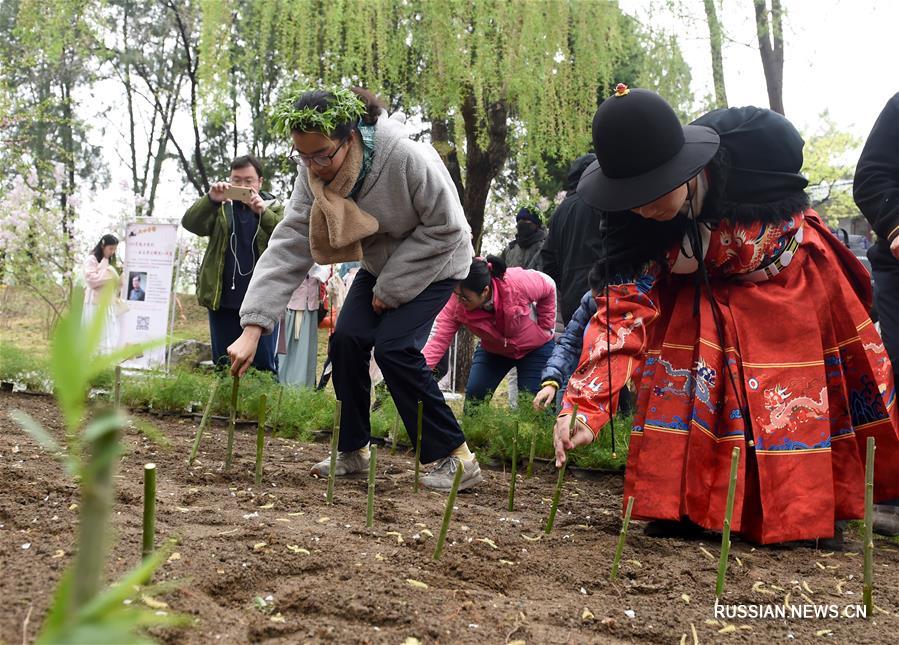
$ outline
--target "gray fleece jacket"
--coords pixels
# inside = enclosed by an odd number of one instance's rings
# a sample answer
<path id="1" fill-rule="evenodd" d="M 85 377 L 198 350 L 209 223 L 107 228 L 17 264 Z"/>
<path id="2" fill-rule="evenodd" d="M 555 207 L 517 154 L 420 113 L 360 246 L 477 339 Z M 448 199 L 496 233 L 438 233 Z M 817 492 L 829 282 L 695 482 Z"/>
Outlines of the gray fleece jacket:
<path id="1" fill-rule="evenodd" d="M 440 157 L 430 145 L 412 141 L 404 124 L 382 113 L 375 127 L 375 141 L 372 165 L 356 198 L 359 207 L 378 220 L 378 231 L 362 241 L 362 267 L 377 277 L 374 295 L 391 307 L 397 307 L 416 298 L 429 284 L 445 279 L 462 279 L 467 275 L 473 256 L 471 233 L 455 187 Z M 313 263 L 309 241 L 309 218 L 313 197 L 308 185 L 307 169 L 301 166 L 284 218 L 274 230 L 265 253 L 259 258 L 240 312 L 242 326 L 259 325 L 269 334 L 283 312 L 291 295 L 303 280 Z"/>

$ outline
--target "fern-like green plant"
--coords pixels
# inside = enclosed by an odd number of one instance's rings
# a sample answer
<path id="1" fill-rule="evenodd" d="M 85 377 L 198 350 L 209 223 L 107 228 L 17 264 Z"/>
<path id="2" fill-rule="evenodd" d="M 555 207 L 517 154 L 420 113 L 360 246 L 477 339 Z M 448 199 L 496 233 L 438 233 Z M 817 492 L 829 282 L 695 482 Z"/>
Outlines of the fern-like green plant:
<path id="1" fill-rule="evenodd" d="M 87 395 L 93 380 L 120 362 L 153 346 L 156 342 L 133 345 L 108 354 L 98 353 L 105 317 L 98 314 L 87 326 L 82 323 L 83 291 L 79 288 L 74 291 L 69 309 L 59 320 L 52 337 L 50 365 L 56 396 L 65 424 L 65 440 L 61 445 L 33 418 L 21 411 L 14 411 L 9 415 L 44 449 L 63 462 L 66 472 L 78 481 L 80 497 L 77 553 L 71 567 L 65 574 L 55 594 L 53 604 L 37 639 L 37 643 L 152 643 L 143 631 L 146 627 L 179 624 L 185 620 L 180 616 L 152 611 L 136 603 L 126 603 L 165 560 L 165 549 L 159 552 L 128 574 L 116 585 L 102 591 L 102 575 L 107 553 L 106 538 L 114 493 L 114 470 L 121 454 L 120 433 L 127 420 L 119 410 L 107 409 L 85 423 Z M 108 307 L 114 294 L 112 286 L 101 293 L 99 311 Z M 140 591 L 142 597 L 155 592 L 151 588 Z"/>

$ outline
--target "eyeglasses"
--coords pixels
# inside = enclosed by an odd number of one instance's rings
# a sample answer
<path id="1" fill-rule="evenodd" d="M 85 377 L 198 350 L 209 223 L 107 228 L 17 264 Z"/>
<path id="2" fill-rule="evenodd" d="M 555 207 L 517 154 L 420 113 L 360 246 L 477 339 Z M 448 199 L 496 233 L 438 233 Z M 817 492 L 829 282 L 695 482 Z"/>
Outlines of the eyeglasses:
<path id="1" fill-rule="evenodd" d="M 467 303 L 471 303 L 472 301 L 468 298 L 460 291 L 458 292 L 454 291 L 454 295 L 462 302 Z"/>
<path id="2" fill-rule="evenodd" d="M 343 139 L 334 151 L 329 155 L 319 155 L 311 156 L 305 155 L 294 150 L 287 156 L 288 160 L 295 164 L 308 167 L 314 164 L 320 167 L 327 167 L 331 165 L 333 158 L 347 141 L 347 139 Z"/>

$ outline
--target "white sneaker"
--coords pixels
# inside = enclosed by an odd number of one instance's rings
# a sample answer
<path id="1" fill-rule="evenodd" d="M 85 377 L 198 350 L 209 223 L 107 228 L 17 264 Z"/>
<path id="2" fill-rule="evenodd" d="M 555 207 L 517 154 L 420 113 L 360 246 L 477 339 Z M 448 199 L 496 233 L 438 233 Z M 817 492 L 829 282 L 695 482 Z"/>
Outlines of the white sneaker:
<path id="1" fill-rule="evenodd" d="M 350 452 L 338 452 L 335 468 L 335 476 L 345 476 L 368 471 L 369 467 L 369 455 L 362 449 Z M 330 456 L 322 461 L 314 465 L 311 470 L 311 475 L 321 477 L 328 477 L 330 468 Z"/>
<path id="2" fill-rule="evenodd" d="M 450 491 L 457 468 L 462 465 L 464 469 L 458 490 L 463 490 L 474 486 L 483 481 L 479 465 L 475 456 L 466 461 L 454 456 L 449 456 L 435 462 L 435 467 L 427 474 L 421 478 L 421 485 L 439 491 Z"/>

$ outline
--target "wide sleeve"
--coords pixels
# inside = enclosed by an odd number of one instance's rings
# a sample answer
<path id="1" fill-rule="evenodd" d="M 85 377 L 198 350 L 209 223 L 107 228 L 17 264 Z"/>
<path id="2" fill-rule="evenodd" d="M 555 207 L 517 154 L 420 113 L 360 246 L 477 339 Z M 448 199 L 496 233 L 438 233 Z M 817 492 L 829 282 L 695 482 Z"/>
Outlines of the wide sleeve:
<path id="1" fill-rule="evenodd" d="M 296 288 L 301 284 L 313 263 L 309 242 L 309 216 L 313 199 L 309 189 L 304 168 L 298 175 L 283 219 L 274 229 L 266 251 L 260 257 L 255 267 L 247 292 L 240 310 L 241 326 L 252 325 L 262 327 L 265 333 L 271 333 Z"/>
<path id="2" fill-rule="evenodd" d="M 878 118 L 867 140 L 858 163 L 854 180 L 853 192 L 854 200 L 879 237 L 888 240 L 894 239 L 899 233 L 899 94 L 896 94 L 887 104 Z"/>
<path id="3" fill-rule="evenodd" d="M 109 282 L 118 278 L 117 273 L 109 271 L 109 261 L 105 258 L 98 262 L 93 255 L 89 255 L 84 264 L 84 277 L 86 285 L 92 289 L 99 289 Z"/>
<path id="4" fill-rule="evenodd" d="M 570 378 L 559 417 L 571 416 L 573 405 L 578 405 L 578 420 L 585 424 L 596 436 L 617 407 L 620 392 L 642 361 L 647 346 L 647 330 L 659 316 L 657 293 L 659 269 L 654 262 L 647 272 L 632 282 L 608 285 L 608 295 L 597 297 L 597 311 L 587 328 L 579 365 Z"/>
<path id="5" fill-rule="evenodd" d="M 422 351 L 429 369 L 433 369 L 446 353 L 455 335 L 461 324 L 456 314 L 457 304 L 454 297 L 450 299 L 438 315 L 435 322 L 430 337 Z"/>
<path id="6" fill-rule="evenodd" d="M 442 273 L 462 244 L 469 244 L 470 231 L 455 187 L 443 162 L 433 149 L 416 150 L 409 150 L 406 162 L 409 192 L 413 206 L 419 219 L 419 224 L 396 248 L 380 271 L 373 291 L 375 296 L 391 307 L 397 307 L 415 298 Z"/>

